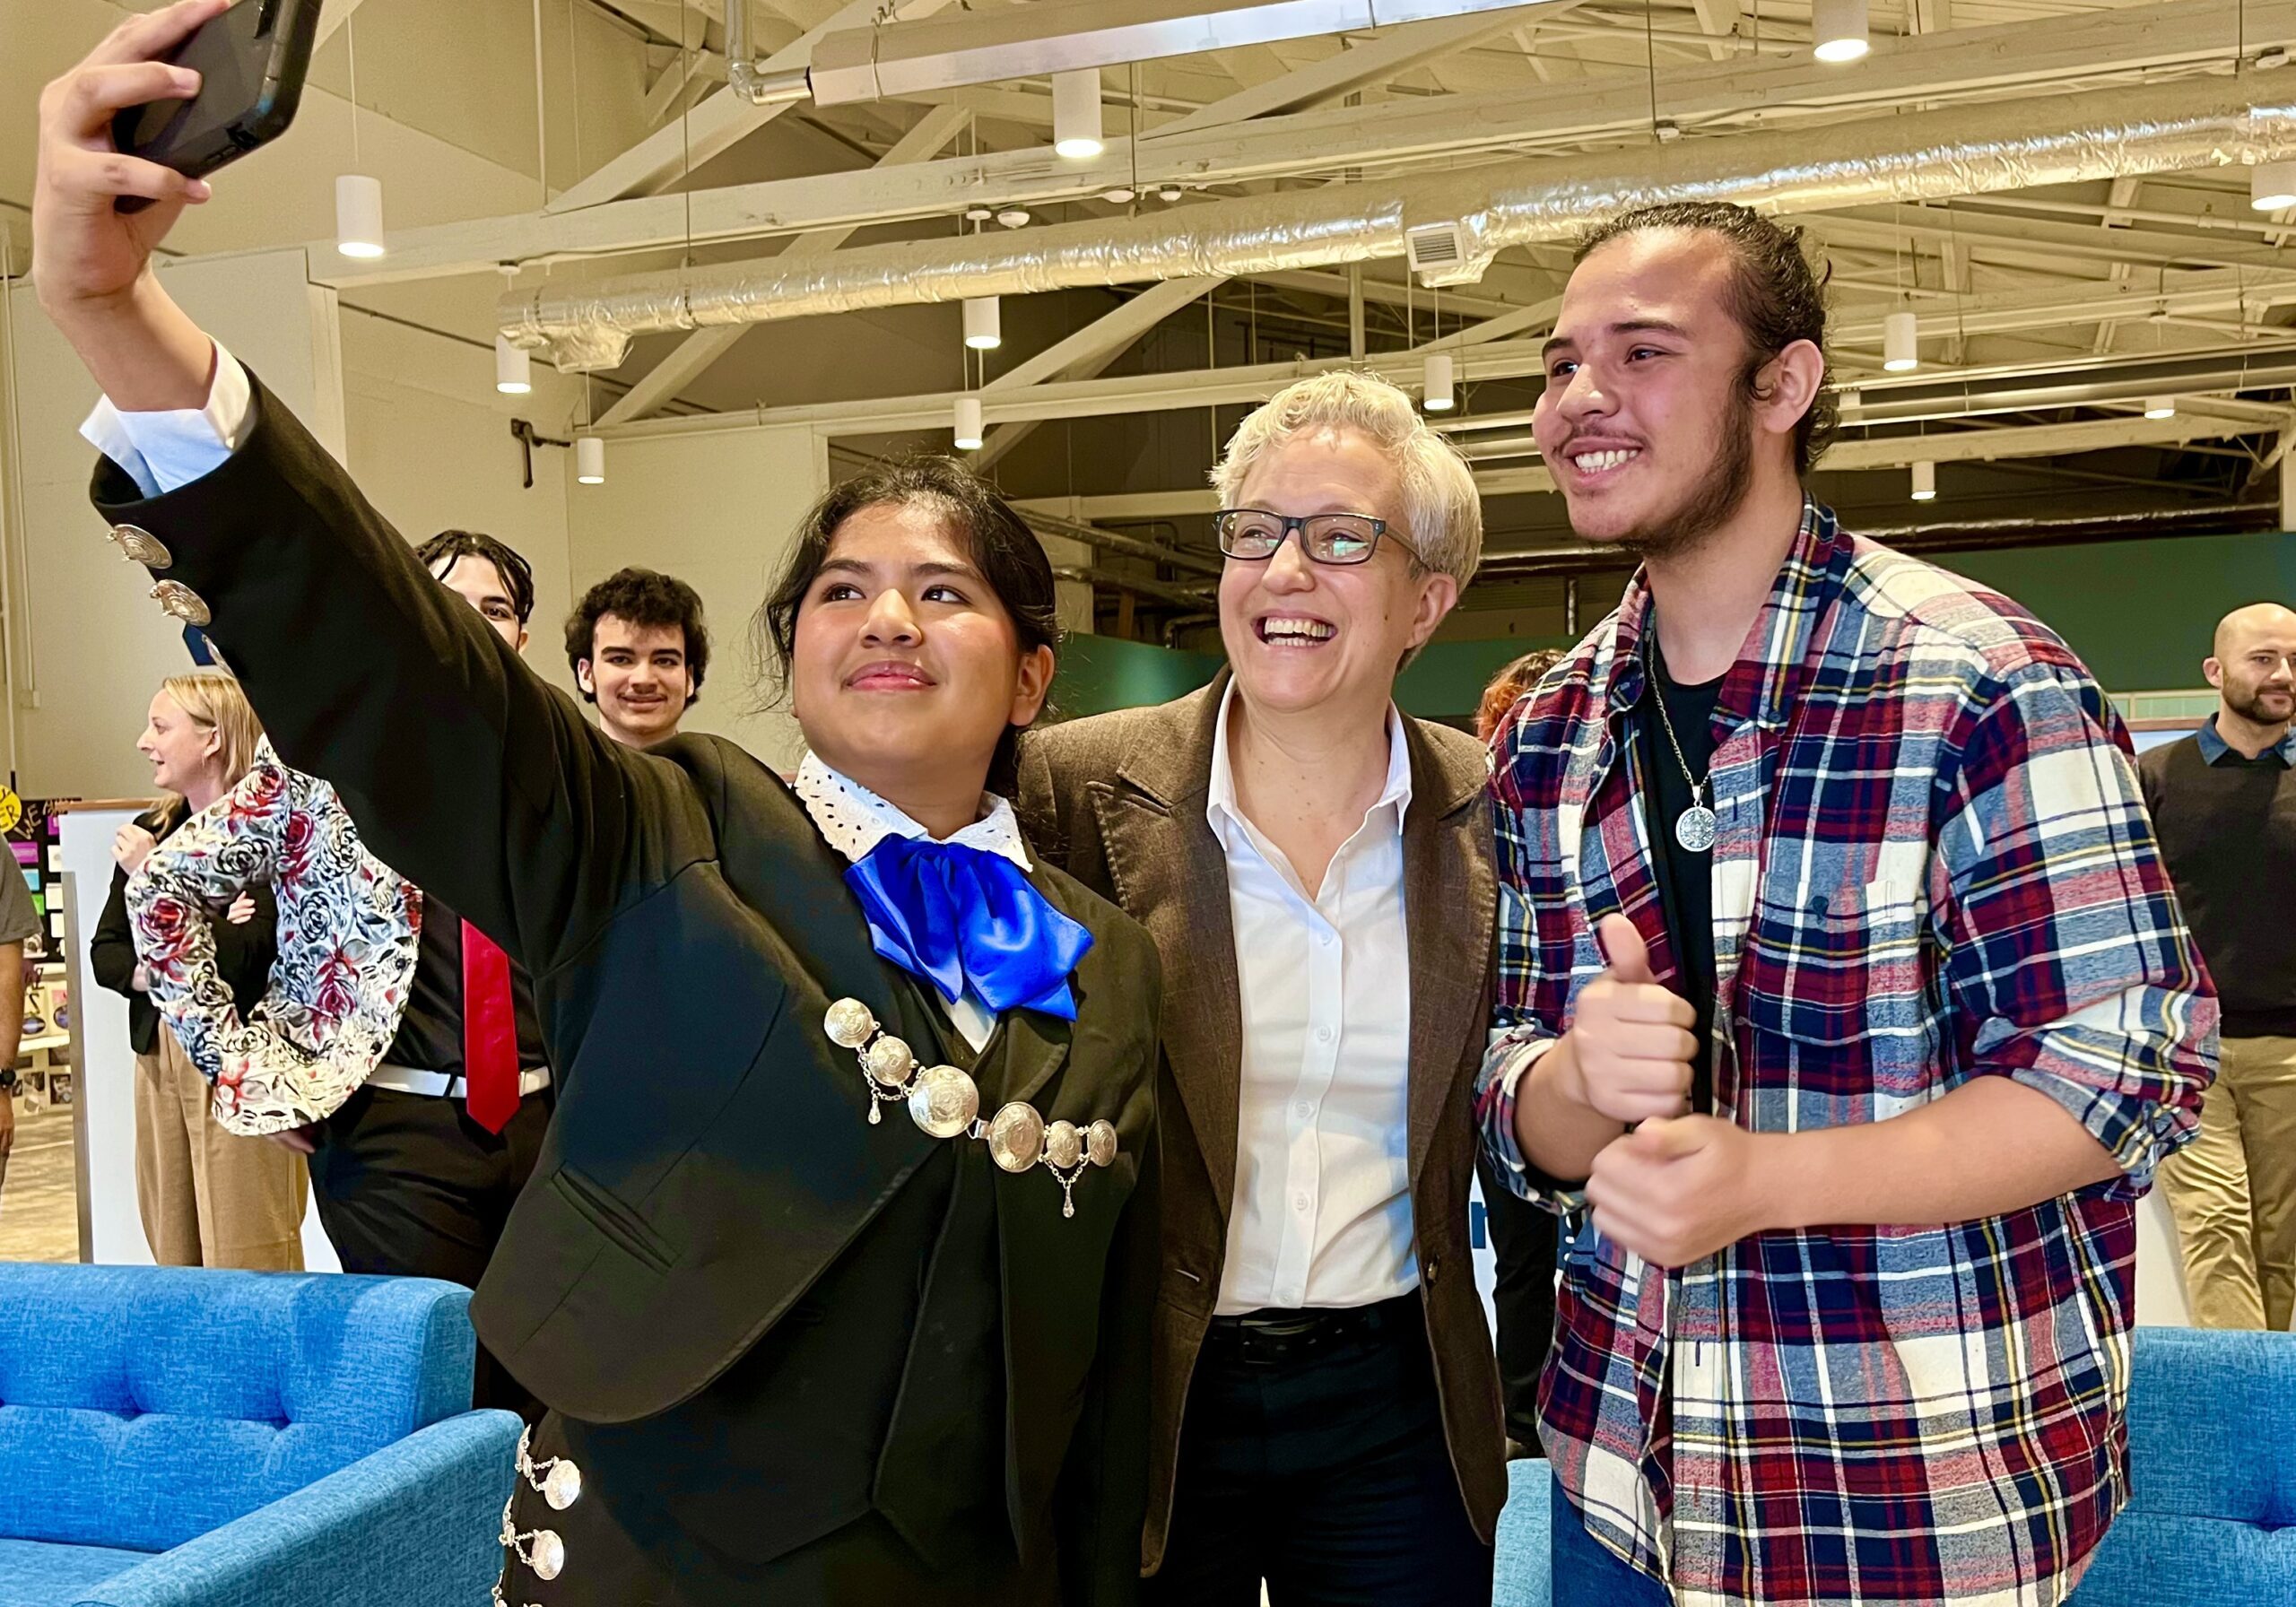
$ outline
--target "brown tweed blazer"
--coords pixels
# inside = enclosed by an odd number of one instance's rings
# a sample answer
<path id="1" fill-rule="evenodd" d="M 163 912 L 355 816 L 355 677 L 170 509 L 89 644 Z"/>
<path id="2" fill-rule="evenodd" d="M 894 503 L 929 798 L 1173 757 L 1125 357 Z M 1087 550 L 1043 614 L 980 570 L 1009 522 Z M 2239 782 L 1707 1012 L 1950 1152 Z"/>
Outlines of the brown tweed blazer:
<path id="1" fill-rule="evenodd" d="M 1031 847 L 1149 928 L 1165 972 L 1161 1028 L 1172 1085 L 1160 1093 L 1163 1191 L 1161 1275 L 1155 1311 L 1149 1503 L 1144 1566 L 1152 1573 L 1164 1551 L 1188 1381 L 1213 1313 L 1221 1279 L 1237 1168 L 1241 1032 L 1239 987 L 1224 857 L 1205 817 L 1214 728 L 1227 675 L 1206 689 L 1168 704 L 1081 719 L 1033 732 L 1022 743 L 1017 806 Z M 1471 1271 L 1468 1199 L 1477 1142 L 1470 1104 L 1487 1032 L 1493 981 L 1496 896 L 1483 751 L 1470 736 L 1405 717 L 1413 797 L 1404 825 L 1411 1016 L 1408 1110 L 1412 1194 L 1425 1312 L 1452 1462 L 1473 1523 L 1488 1541 L 1507 1493 L 1500 1401 L 1491 1333 Z"/>

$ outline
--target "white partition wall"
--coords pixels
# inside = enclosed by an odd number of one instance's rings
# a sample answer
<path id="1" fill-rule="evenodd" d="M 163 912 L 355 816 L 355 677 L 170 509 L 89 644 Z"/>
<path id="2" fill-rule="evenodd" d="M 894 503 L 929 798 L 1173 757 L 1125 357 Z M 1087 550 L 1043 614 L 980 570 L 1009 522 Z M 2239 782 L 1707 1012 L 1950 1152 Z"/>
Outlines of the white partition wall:
<path id="1" fill-rule="evenodd" d="M 81 1240 L 91 1260 L 99 1264 L 150 1264 L 152 1259 L 138 1212 L 135 1175 L 134 1078 L 138 1074 L 129 1044 L 126 1001 L 83 979 L 74 997 L 78 1056 L 74 1095 L 84 1217 Z M 107 899 L 112 870 L 111 844 L 118 827 L 133 817 L 131 809 L 92 809 L 65 813 L 60 834 L 60 864 L 70 880 L 81 930 L 73 933 L 78 977 L 86 978 L 85 944 Z M 339 1263 L 322 1229 L 314 1206 L 306 1214 L 302 1232 L 306 1266 L 314 1271 L 339 1271 Z"/>

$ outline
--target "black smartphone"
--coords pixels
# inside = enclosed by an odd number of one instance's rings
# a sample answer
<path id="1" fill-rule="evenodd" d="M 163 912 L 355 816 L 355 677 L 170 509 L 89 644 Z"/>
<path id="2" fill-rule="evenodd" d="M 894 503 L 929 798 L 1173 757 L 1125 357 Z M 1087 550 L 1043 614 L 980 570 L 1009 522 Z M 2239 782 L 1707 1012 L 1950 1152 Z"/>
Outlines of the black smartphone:
<path id="1" fill-rule="evenodd" d="M 202 74 L 200 91 L 191 100 L 160 100 L 123 109 L 115 116 L 113 133 L 117 149 L 197 178 L 274 140 L 287 129 L 297 109 L 317 39 L 321 0 L 241 0 L 199 28 L 166 59 Z M 120 213 L 138 211 L 150 204 L 142 197 L 124 196 L 116 204 Z"/>

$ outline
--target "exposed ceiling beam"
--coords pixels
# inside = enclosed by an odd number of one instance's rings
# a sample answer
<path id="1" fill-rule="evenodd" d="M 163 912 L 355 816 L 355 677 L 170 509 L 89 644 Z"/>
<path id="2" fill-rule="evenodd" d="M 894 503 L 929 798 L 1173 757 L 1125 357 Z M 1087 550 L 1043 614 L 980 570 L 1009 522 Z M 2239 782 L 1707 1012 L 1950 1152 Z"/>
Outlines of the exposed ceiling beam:
<path id="1" fill-rule="evenodd" d="M 644 417 L 674 398 L 735 346 L 747 327 L 735 326 L 694 331 L 597 420 L 602 427 Z M 933 108 L 879 160 L 878 167 L 895 166 L 931 159 L 971 122 L 971 113 L 961 108 Z M 814 256 L 831 254 L 855 231 L 848 226 L 802 235 L 786 248 L 785 255 Z"/>
<path id="2" fill-rule="evenodd" d="M 1421 352 L 1455 350 L 1520 335 L 1526 331 L 1545 332 L 1558 315 L 1562 298 L 1558 294 L 1492 317 L 1422 345 Z"/>
<path id="3" fill-rule="evenodd" d="M 1348 94 L 1509 31 L 1521 22 L 1518 13 L 1474 14 L 1405 26 L 1350 46 L 1333 56 L 1257 84 L 1151 131 L 1160 140 L 1261 117 L 1303 111 L 1335 101 Z M 1566 9 L 1577 0 L 1548 0 L 1551 7 Z"/>
<path id="4" fill-rule="evenodd" d="M 702 101 L 672 126 L 657 130 L 551 201 L 546 213 L 565 213 L 634 195 L 657 194 L 683 172 L 704 164 L 790 109 L 787 102 L 756 106 L 727 88 Z M 759 70 L 770 74 L 803 68 L 817 39 L 838 28 L 867 26 L 883 13 L 883 0 L 851 0 L 822 23 L 766 58 Z M 947 0 L 908 0 L 898 8 L 902 15 L 923 16 L 939 9 Z"/>
<path id="5" fill-rule="evenodd" d="M 812 49 L 806 73 L 794 89 L 822 106 L 900 97 L 909 93 L 1072 71 L 1095 70 L 1213 51 L 1247 84 L 1283 78 L 1288 66 L 1266 47 L 1275 43 L 1479 12 L 1500 12 L 1545 3 L 1542 0 L 1064 0 L 1057 5 L 987 7 L 952 18 L 885 22 L 829 32 Z"/>
<path id="6" fill-rule="evenodd" d="M 587 206 L 640 169 L 674 176 L 681 156 L 678 127 L 670 126 L 555 201 L 549 213 L 476 220 L 394 233 L 390 256 L 361 263 L 338 256 L 330 239 L 309 249 L 311 278 L 334 287 L 485 271 L 500 262 L 648 249 L 686 239 L 714 243 L 846 222 L 868 223 L 951 214 L 975 202 L 1039 204 L 1085 198 L 1116 184 L 1227 184 L 1285 174 L 1328 171 L 1344 161 L 1373 165 L 1647 132 L 1648 113 L 1640 75 L 1609 75 L 1548 86 L 1535 96 L 1516 91 L 1466 97 L 1412 97 L 1364 107 L 1338 107 L 1176 135 L 1151 129 L 1138 142 L 1111 141 L 1099 160 L 1069 163 L 1043 146 L 926 163 L 891 172 L 818 176 Z M 1855 104 L 1902 104 L 1968 85 L 2044 84 L 2220 58 L 2242 0 L 2180 1 L 1908 39 L 1848 73 L 1802 59 L 1726 62 L 1669 73 L 1664 104 L 1677 122 L 1757 114 L 1769 121 Z M 2246 11 L 2250 45 L 2296 44 L 2296 0 L 2260 0 Z M 698 139 L 712 109 L 728 98 L 721 92 L 690 113 Z M 2097 248 L 2097 230 L 2058 226 Z M 2196 260 L 2228 262 L 2223 249 Z"/>
<path id="7" fill-rule="evenodd" d="M 1307 269 L 1281 271 L 1248 276 L 1253 282 L 1276 288 L 1295 290 L 1345 300 L 1350 295 L 1350 277 L 1345 274 Z M 1427 292 L 1398 282 L 1375 277 L 1366 272 L 1361 280 L 1361 292 L 1365 300 L 1401 308 L 1422 308 L 1430 305 Z M 1518 310 L 1512 303 L 1466 291 L 1447 288 L 1442 298 L 1444 310 L 1488 319 L 1499 317 Z M 1485 285 L 1496 275 L 1486 275 Z"/>
<path id="8" fill-rule="evenodd" d="M 362 4 L 364 0 L 325 0 L 317 27 L 314 49 L 325 45 L 352 17 Z"/>
<path id="9" fill-rule="evenodd" d="M 1091 379 L 1164 319 L 1215 289 L 1223 280 L 1214 275 L 1157 282 L 1107 314 L 983 386 L 983 395 L 1020 389 L 1051 379 Z M 1022 443 L 1041 421 L 1025 421 L 1004 425 L 987 437 L 974 463 L 985 471 Z"/>

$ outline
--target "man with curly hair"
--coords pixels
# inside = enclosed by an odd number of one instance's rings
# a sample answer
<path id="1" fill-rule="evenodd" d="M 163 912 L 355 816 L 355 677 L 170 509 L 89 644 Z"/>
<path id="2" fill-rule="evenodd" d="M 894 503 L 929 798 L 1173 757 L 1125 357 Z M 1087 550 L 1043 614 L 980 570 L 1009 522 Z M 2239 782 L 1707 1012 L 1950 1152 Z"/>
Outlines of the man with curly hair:
<path id="1" fill-rule="evenodd" d="M 642 568 L 626 567 L 588 588 L 566 620 L 566 654 L 584 698 L 597 707 L 603 731 L 614 740 L 631 747 L 649 747 L 676 735 L 684 711 L 698 699 L 710 652 L 700 598 L 691 586 L 673 577 Z"/>

